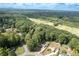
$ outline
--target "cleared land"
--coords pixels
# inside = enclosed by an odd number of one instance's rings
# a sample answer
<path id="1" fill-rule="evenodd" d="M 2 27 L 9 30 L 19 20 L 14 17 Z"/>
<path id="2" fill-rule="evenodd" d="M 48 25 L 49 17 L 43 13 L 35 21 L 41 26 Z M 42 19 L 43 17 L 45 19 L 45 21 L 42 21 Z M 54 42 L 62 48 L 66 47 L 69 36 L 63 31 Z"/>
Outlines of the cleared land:
<path id="1" fill-rule="evenodd" d="M 77 28 L 71 27 L 64 25 L 62 25 L 54 26 L 54 23 L 52 22 L 50 22 L 38 19 L 30 18 L 29 19 L 37 24 L 43 24 L 51 26 L 53 26 L 58 29 L 67 31 L 71 33 L 72 34 L 74 34 L 79 37 L 79 29 Z"/>
<path id="2" fill-rule="evenodd" d="M 24 51 L 23 47 L 18 47 L 15 52 L 16 52 L 17 55 L 19 55 L 23 53 L 24 53 Z"/>

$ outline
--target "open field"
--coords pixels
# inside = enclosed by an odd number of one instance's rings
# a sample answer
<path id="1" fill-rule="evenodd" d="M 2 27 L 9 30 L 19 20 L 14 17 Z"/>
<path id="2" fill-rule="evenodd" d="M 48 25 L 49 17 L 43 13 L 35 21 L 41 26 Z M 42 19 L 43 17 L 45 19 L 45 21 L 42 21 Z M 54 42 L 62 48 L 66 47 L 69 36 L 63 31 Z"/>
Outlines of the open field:
<path id="1" fill-rule="evenodd" d="M 58 29 L 67 31 L 73 34 L 74 34 L 79 37 L 79 29 L 78 28 L 70 27 L 65 25 L 61 25 L 59 24 L 58 26 L 54 26 L 54 23 L 52 22 L 48 22 L 43 20 L 43 21 L 39 19 L 36 19 L 30 18 L 30 20 L 38 24 L 43 24 L 51 26 L 53 26 Z"/>

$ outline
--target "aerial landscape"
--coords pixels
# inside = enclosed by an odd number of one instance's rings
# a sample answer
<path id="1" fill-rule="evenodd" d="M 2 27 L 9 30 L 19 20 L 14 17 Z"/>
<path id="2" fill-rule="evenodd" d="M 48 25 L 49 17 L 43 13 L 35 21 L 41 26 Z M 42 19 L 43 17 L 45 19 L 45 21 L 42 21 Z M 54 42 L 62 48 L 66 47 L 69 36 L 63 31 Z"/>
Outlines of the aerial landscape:
<path id="1" fill-rule="evenodd" d="M 0 56 L 79 56 L 79 4 L 77 3 L 71 4 L 73 3 L 0 3 Z"/>

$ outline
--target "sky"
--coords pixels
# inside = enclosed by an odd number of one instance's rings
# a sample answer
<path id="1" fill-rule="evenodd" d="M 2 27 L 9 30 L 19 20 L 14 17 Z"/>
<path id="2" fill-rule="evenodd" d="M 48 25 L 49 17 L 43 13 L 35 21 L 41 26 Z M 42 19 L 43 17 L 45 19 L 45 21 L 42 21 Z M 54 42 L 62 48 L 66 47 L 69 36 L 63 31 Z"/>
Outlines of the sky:
<path id="1" fill-rule="evenodd" d="M 0 0 L 0 3 L 79 3 L 79 0 Z"/>
<path id="2" fill-rule="evenodd" d="M 79 11 L 79 3 L 0 3 L 0 8 L 9 8 L 22 9 L 40 9 L 53 10 L 69 10 L 72 11 L 70 10 L 75 11 Z"/>

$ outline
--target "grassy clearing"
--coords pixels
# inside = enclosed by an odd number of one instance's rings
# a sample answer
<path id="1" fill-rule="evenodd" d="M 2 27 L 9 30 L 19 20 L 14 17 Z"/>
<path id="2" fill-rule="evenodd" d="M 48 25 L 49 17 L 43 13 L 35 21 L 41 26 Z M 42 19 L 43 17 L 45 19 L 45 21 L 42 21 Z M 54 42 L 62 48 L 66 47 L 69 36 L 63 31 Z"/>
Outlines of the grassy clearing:
<path id="1" fill-rule="evenodd" d="M 43 19 L 38 18 L 38 19 L 47 21 L 51 22 L 55 23 L 53 22 L 58 22 L 64 25 L 72 27 L 79 28 L 79 17 L 66 18 L 60 19 L 56 17 L 45 17 L 47 18 Z"/>
<path id="2" fill-rule="evenodd" d="M 30 20 L 38 24 L 43 24 L 51 26 L 53 26 L 58 29 L 63 30 L 70 32 L 70 33 L 75 35 L 79 37 L 79 28 L 72 27 L 64 25 L 57 26 L 55 27 L 53 22 L 45 21 L 43 20 L 42 22 L 42 20 L 30 18 Z"/>
<path id="3" fill-rule="evenodd" d="M 79 22 L 74 22 L 66 21 L 62 24 L 72 27 L 79 28 Z"/>
<path id="4" fill-rule="evenodd" d="M 18 56 L 19 55 L 23 53 L 24 53 L 24 51 L 23 47 L 18 47 L 15 52 Z"/>

